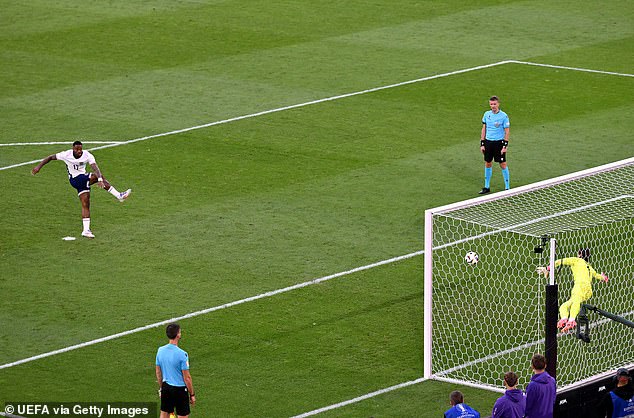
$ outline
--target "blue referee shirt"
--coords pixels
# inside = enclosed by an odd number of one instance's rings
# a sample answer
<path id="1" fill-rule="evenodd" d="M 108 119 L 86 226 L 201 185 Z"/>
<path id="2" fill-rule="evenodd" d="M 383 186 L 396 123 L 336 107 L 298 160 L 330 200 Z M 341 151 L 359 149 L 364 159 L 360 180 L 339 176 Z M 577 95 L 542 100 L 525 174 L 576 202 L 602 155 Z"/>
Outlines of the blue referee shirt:
<path id="1" fill-rule="evenodd" d="M 159 366 L 161 369 L 163 381 L 172 386 L 185 387 L 186 385 L 183 377 L 182 370 L 189 370 L 188 354 L 177 346 L 169 343 L 158 349 L 156 357 L 156 366 Z"/>
<path id="2" fill-rule="evenodd" d="M 500 109 L 497 114 L 490 110 L 485 112 L 482 119 L 482 123 L 486 125 L 486 134 L 485 138 L 488 140 L 493 141 L 503 140 L 505 135 L 504 129 L 510 127 L 510 123 L 509 118 L 507 114 Z"/>

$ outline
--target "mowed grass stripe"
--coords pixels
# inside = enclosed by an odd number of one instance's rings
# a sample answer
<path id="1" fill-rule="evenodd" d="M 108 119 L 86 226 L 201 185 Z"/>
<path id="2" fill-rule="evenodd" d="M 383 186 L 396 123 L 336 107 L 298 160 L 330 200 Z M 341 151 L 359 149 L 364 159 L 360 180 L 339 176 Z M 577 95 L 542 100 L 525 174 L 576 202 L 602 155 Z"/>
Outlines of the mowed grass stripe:
<path id="1" fill-rule="evenodd" d="M 49 352 L 5 364 L 0 365 L 0 369 L 5 369 L 29 362 L 64 353 L 126 336 L 161 326 L 221 310 L 246 303 L 273 296 L 320 283 L 336 278 L 359 272 L 425 254 L 423 250 L 396 257 L 346 271 L 333 274 L 284 288 L 263 293 L 258 295 L 202 310 L 151 324 L 115 334 Z"/>
<path id="2" fill-rule="evenodd" d="M 262 111 L 246 115 L 243 115 L 190 127 L 175 130 L 171 131 L 113 143 L 106 145 L 96 147 L 89 149 L 92 151 L 120 146 L 162 137 L 174 135 L 224 124 L 270 114 L 317 104 L 356 96 L 407 85 L 465 73 L 493 67 L 507 63 L 511 61 L 502 61 L 494 63 L 488 64 L 478 66 L 420 78 L 354 92 L 329 97 L 292 105 Z M 39 160 L 33 160 L 1 167 L 0 171 L 19 167 L 39 162 Z"/>

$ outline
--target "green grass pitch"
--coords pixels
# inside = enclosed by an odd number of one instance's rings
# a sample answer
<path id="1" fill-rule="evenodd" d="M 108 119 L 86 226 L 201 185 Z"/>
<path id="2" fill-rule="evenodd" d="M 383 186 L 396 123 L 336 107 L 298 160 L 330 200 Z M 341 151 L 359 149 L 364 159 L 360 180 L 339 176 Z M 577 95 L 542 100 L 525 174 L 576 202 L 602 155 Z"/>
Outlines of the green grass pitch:
<path id="1" fill-rule="evenodd" d="M 422 250 L 424 209 L 474 197 L 482 185 L 483 169 L 477 143 L 488 96 L 498 94 L 511 120 L 509 165 L 513 187 L 634 156 L 634 77 L 512 64 L 496 66 L 94 151 L 103 174 L 119 189 L 133 188 L 132 197 L 122 205 L 100 189 L 92 192 L 92 240 L 62 241 L 62 237 L 81 233 L 80 207 L 61 162 L 52 162 L 33 178 L 30 164 L 0 171 L 0 365 L 380 261 Z M 634 5 L 621 2 L 473 1 L 124 1 L 94 2 L 33 0 L 27 3 L 0 1 L 3 23 L 0 27 L 0 143 L 126 141 L 240 116 L 511 59 L 634 74 Z M 182 347 L 189 352 L 198 401 L 192 417 L 289 417 L 422 377 L 423 257 L 414 257 L 182 321 Z M 0 370 L 0 401 L 155 401 L 154 358 L 157 347 L 165 342 L 163 326 L 91 346 Z M 328 417 L 439 416 L 448 406 L 447 396 L 457 386 L 436 382 L 425 382 L 321 414 Z M 67 145 L 0 146 L 0 169 L 68 149 Z M 498 394 L 462 386 L 467 402 L 487 415 Z M 503 188 L 499 168 L 494 166 L 492 189 Z"/>

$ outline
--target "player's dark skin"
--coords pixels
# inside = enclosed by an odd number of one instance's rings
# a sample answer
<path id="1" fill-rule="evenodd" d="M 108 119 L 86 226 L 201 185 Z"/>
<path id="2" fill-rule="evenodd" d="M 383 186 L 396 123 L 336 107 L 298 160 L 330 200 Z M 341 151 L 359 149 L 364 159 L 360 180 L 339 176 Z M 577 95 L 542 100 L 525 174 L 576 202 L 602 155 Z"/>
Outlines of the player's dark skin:
<path id="1" fill-rule="evenodd" d="M 111 186 L 107 180 L 102 178 L 102 175 L 96 163 L 91 165 L 93 171 L 90 175 L 89 183 L 92 185 L 98 182 L 98 186 L 106 190 L 108 190 Z M 90 218 L 90 193 L 81 193 L 79 197 L 82 207 L 82 218 Z M 44 165 L 53 160 L 57 159 L 54 154 L 47 157 L 31 171 L 33 175 L 37 174 Z M 83 145 L 75 145 L 73 148 L 73 156 L 78 160 L 83 154 Z M 103 181 L 98 181 L 100 177 Z"/>

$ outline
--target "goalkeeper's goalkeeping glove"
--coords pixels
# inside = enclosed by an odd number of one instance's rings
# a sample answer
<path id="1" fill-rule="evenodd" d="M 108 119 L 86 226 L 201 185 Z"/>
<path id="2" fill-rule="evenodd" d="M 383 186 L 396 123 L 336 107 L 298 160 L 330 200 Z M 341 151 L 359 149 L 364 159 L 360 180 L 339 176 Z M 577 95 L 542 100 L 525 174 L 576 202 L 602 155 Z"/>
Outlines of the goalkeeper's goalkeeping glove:
<path id="1" fill-rule="evenodd" d="M 537 267 L 537 272 L 539 275 L 543 275 L 544 277 L 548 277 L 548 274 L 550 270 L 549 267 Z"/>
<path id="2" fill-rule="evenodd" d="M 607 283 L 609 279 L 607 274 L 603 272 L 601 272 L 601 276 L 602 276 L 604 284 L 605 283 Z"/>

